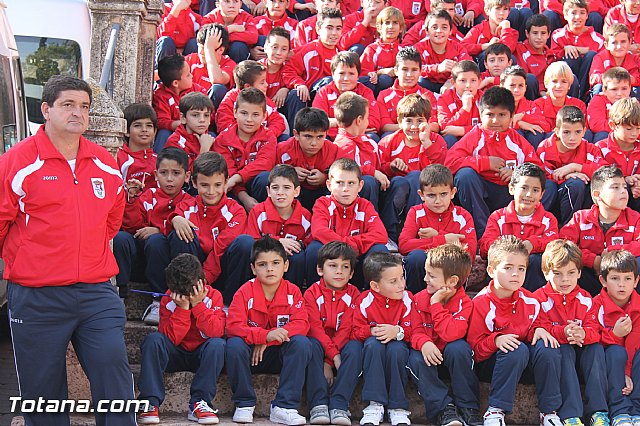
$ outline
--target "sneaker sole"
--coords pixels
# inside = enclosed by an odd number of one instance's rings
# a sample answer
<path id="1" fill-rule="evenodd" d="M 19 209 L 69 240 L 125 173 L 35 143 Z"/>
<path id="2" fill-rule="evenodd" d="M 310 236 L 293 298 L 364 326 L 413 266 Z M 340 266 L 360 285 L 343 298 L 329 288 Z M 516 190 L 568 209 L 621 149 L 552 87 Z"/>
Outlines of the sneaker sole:
<path id="1" fill-rule="evenodd" d="M 329 424 L 337 426 L 351 426 L 352 424 L 351 420 L 349 419 L 344 418 L 342 419 L 335 419 L 331 420 Z"/>
<path id="2" fill-rule="evenodd" d="M 454 420 L 440 426 L 469 426 L 464 423 L 464 422 L 458 420 Z"/>
<path id="3" fill-rule="evenodd" d="M 195 416 L 191 414 L 188 414 L 187 418 L 191 421 L 197 422 L 199 424 L 218 424 L 219 422 L 219 418 L 213 418 L 199 419 Z"/>
<path id="4" fill-rule="evenodd" d="M 161 422 L 160 421 L 159 417 L 153 418 L 142 418 L 138 417 L 137 423 L 141 425 L 152 424 L 158 424 Z"/>
<path id="5" fill-rule="evenodd" d="M 238 423 L 243 424 L 253 423 L 253 417 L 251 418 L 245 418 L 245 419 L 233 417 L 232 420 L 234 423 Z"/>
<path id="6" fill-rule="evenodd" d="M 306 419 L 304 419 L 294 422 L 290 422 L 292 423 L 287 422 L 282 419 L 277 419 L 270 415 L 269 420 L 274 423 L 283 424 L 289 426 L 305 425 L 306 423 Z"/>
<path id="7" fill-rule="evenodd" d="M 309 424 L 316 425 L 327 425 L 331 424 L 331 421 L 329 417 L 325 417 L 323 416 L 321 417 L 320 417 L 313 419 L 310 420 Z"/>

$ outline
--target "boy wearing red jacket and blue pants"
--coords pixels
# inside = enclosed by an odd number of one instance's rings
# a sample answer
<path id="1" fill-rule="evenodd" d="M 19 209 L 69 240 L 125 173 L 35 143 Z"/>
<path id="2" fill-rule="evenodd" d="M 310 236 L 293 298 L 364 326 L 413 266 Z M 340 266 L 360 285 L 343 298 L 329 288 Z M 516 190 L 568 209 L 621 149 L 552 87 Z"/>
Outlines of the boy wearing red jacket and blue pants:
<path id="1" fill-rule="evenodd" d="M 355 251 L 347 244 L 343 242 L 333 241 L 322 247 L 318 254 L 318 272 L 321 276 L 320 280 L 308 288 L 304 295 L 310 325 L 309 336 L 312 346 L 312 356 L 307 372 L 306 380 L 310 411 L 310 424 L 351 425 L 348 408 L 362 368 L 362 343 L 351 338 L 355 302 L 360 294 L 359 290 L 349 283 L 353 273 L 357 259 Z M 337 372 L 334 376 L 334 368 Z"/>
<path id="2" fill-rule="evenodd" d="M 140 391 L 139 399 L 148 400 L 151 406 L 147 411 L 140 413 L 138 419 L 139 424 L 159 424 L 158 408 L 165 398 L 163 373 L 188 370 L 196 372 L 191 385 L 188 419 L 203 424 L 214 424 L 220 422 L 215 412 L 209 405 L 216 395 L 216 383 L 224 364 L 224 352 L 225 342 L 223 338 L 226 318 L 223 308 L 222 294 L 205 283 L 202 267 L 197 257 L 186 253 L 178 256 L 170 263 L 166 270 L 168 290 L 161 302 L 159 330 L 146 336 L 141 346 L 141 369 L 138 387 Z"/>
<path id="3" fill-rule="evenodd" d="M 385 405 L 387 406 L 390 423 L 394 426 L 403 425 L 410 425 L 409 414 L 409 404 L 405 391 L 408 378 L 406 367 L 410 352 L 411 328 L 413 301 L 411 294 L 405 290 L 405 284 L 402 260 L 399 256 L 386 252 L 377 252 L 366 258 L 363 267 L 365 279 L 371 288 L 362 293 L 355 304 L 352 338 L 363 342 L 363 377 L 362 400 L 370 403 L 364 410 L 360 425 L 377 426 L 384 420 Z"/>
<path id="4" fill-rule="evenodd" d="M 229 307 L 227 328 L 226 367 L 233 394 L 232 399 L 236 407 L 232 421 L 239 423 L 252 423 L 257 398 L 251 380 L 251 373 L 280 373 L 279 384 L 275 399 L 271 402 L 270 418 L 272 422 L 290 425 L 302 425 L 306 423 L 306 418 L 298 414 L 307 366 L 311 358 L 311 344 L 306 336 L 309 329 L 309 324 L 303 297 L 298 287 L 282 278 L 288 266 L 287 255 L 282 244 L 268 235 L 254 243 L 251 255 L 251 268 L 256 277 L 248 281 L 239 289 Z"/>
<path id="5" fill-rule="evenodd" d="M 458 244 L 446 244 L 430 250 L 424 266 L 427 272 L 425 276 L 426 288 L 414 296 L 414 306 L 412 322 L 411 352 L 408 362 L 412 380 L 417 384 L 419 394 L 424 402 L 427 415 L 431 421 L 436 420 L 438 425 L 463 424 L 470 426 L 482 426 L 483 420 L 479 413 L 479 381 L 473 370 L 473 358 L 471 348 L 465 339 L 473 306 L 470 298 L 466 295 L 464 286 L 471 271 L 472 259 L 468 252 Z M 451 380 L 453 398 L 449 396 L 448 387 L 439 377 L 439 370 L 445 366 L 448 370 Z"/>

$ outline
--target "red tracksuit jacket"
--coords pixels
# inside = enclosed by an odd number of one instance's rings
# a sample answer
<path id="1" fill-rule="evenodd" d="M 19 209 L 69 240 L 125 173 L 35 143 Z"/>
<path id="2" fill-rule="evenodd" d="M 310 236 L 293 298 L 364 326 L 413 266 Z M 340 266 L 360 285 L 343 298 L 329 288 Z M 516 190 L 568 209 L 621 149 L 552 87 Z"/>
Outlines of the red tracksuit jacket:
<path id="1" fill-rule="evenodd" d="M 640 142 L 635 143 L 632 151 L 622 151 L 618 143 L 614 140 L 613 133 L 610 133 L 607 139 L 601 140 L 595 145 L 600 148 L 606 162 L 615 165 L 622 170 L 624 176 L 629 176 L 640 173 L 639 165 L 640 163 Z"/>
<path id="2" fill-rule="evenodd" d="M 449 233 L 461 234 L 465 236 L 463 243 L 467 245 L 466 249 L 474 261 L 477 251 L 477 240 L 474 223 L 470 214 L 464 208 L 450 204 L 448 209 L 441 214 L 437 214 L 428 209 L 424 204 L 411 207 L 408 213 L 402 230 L 399 237 L 399 250 L 401 254 L 407 255 L 414 250 L 428 250 L 435 247 L 446 244 L 445 235 Z M 419 238 L 418 235 L 419 228 L 432 228 L 438 231 L 438 235 L 431 238 Z"/>
<path id="3" fill-rule="evenodd" d="M 278 328 L 285 328 L 288 332 L 288 336 L 302 335 L 306 336 L 309 330 L 308 316 L 302 295 L 299 288 L 295 285 L 284 279 L 279 284 L 275 295 L 271 301 L 266 300 L 262 285 L 258 279 L 254 278 L 246 282 L 235 294 L 228 311 L 227 330 L 227 337 L 240 337 L 249 345 L 256 345 L 265 344 L 269 346 L 280 345 L 278 341 L 267 342 L 267 333 Z"/>
<path id="4" fill-rule="evenodd" d="M 295 31 L 298 21 L 294 19 L 289 17 L 286 13 L 280 18 L 275 20 L 270 16 L 268 11 L 263 15 L 254 17 L 252 22 L 255 26 L 259 34 L 266 37 L 273 28 L 277 27 L 281 27 L 288 31 L 292 39 L 295 35 Z"/>
<path id="5" fill-rule="evenodd" d="M 598 324 L 596 320 L 593 301 L 589 293 L 577 286 L 569 294 L 564 295 L 554 290 L 551 284 L 547 283 L 544 287 L 538 289 L 534 294 L 540 303 L 541 309 L 540 319 L 545 329 L 549 332 L 562 344 L 567 344 L 569 343 L 564 331 L 569 321 L 578 321 L 585 331 L 584 345 L 588 345 L 600 342 L 600 332 Z"/>
<path id="6" fill-rule="evenodd" d="M 586 31 L 580 34 L 573 33 L 569 28 L 567 24 L 562 28 L 556 29 L 551 36 L 551 51 L 558 61 L 565 57 L 564 46 L 571 46 L 588 47 L 590 51 L 594 51 L 598 52 L 605 46 L 605 39 L 590 26 L 585 27 Z"/>
<path id="7" fill-rule="evenodd" d="M 387 231 L 372 204 L 366 199 L 359 197 L 348 207 L 341 206 L 333 196 L 328 195 L 317 199 L 314 205 L 311 223 L 312 238 L 324 244 L 333 241 L 341 241 L 350 245 L 358 255 L 365 254 L 374 244 L 386 244 L 388 237 Z"/>
<path id="8" fill-rule="evenodd" d="M 463 60 L 473 60 L 463 44 L 454 39 L 448 39 L 446 46 L 446 50 L 442 54 L 435 52 L 429 38 L 417 42 L 414 47 L 421 53 L 422 63 L 421 76 L 435 83 L 445 83 L 451 76 L 451 71 L 440 72 L 436 69 L 444 60 L 449 59 L 459 62 Z"/>
<path id="9" fill-rule="evenodd" d="M 348 284 L 341 290 L 337 291 L 329 289 L 322 278 L 306 290 L 304 296 L 310 326 L 308 336 L 317 339 L 321 344 L 324 350 L 326 363 L 333 365 L 333 358 L 340 353 L 345 344 L 350 340 L 353 324 L 353 318 L 355 307 L 355 303 L 361 292 L 355 286 Z"/>
<path id="10" fill-rule="evenodd" d="M 621 23 L 627 26 L 631 33 L 631 43 L 634 44 L 640 43 L 640 31 L 637 30 L 640 28 L 640 21 L 632 22 L 629 20 L 624 5 L 616 3 L 615 7 L 611 7 L 606 14 L 604 21 L 603 33 L 606 34 L 609 27 L 616 23 Z"/>
<path id="11" fill-rule="evenodd" d="M 534 102 L 529 100 L 523 97 L 516 105 L 516 109 L 515 114 L 525 113 L 521 120 L 528 123 L 535 124 L 539 125 L 541 127 L 545 127 L 545 120 L 543 116 L 536 108 Z M 518 131 L 521 128 L 518 122 L 512 127 Z"/>
<path id="12" fill-rule="evenodd" d="M 370 72 L 376 71 L 385 68 L 392 68 L 395 66 L 396 56 L 399 50 L 399 43 L 398 41 L 391 43 L 384 43 L 380 40 L 376 40 L 375 42 L 366 46 L 364 51 L 360 58 L 362 68 L 361 75 L 366 76 Z"/>
<path id="13" fill-rule="evenodd" d="M 543 97 L 539 98 L 534 101 L 534 107 L 545 117 L 545 124 L 542 126 L 545 133 L 551 132 L 555 128 L 557 112 L 564 106 L 577 106 L 586 116 L 587 112 L 585 103 L 579 99 L 568 96 L 567 95 L 563 106 L 554 106 L 551 99 L 548 95 Z"/>
<path id="14" fill-rule="evenodd" d="M 201 147 L 198 136 L 194 133 L 189 133 L 183 124 L 180 124 L 173 134 L 168 138 L 165 147 L 174 147 L 182 150 L 189 156 L 189 170 L 192 170 L 193 163 L 200 153 Z"/>
<path id="15" fill-rule="evenodd" d="M 256 44 L 258 40 L 258 31 L 253 21 L 253 16 L 249 13 L 241 9 L 239 13 L 232 22 L 233 25 L 244 25 L 245 31 L 241 32 L 236 32 L 229 34 L 230 43 L 238 41 L 247 44 L 248 46 L 252 46 Z M 218 23 L 226 26 L 224 19 L 219 8 L 217 8 L 204 16 L 203 16 L 201 24 L 204 25 L 212 23 Z"/>
<path id="16" fill-rule="evenodd" d="M 496 345 L 495 340 L 498 336 L 508 334 L 515 334 L 521 342 L 531 343 L 540 312 L 540 305 L 532 293 L 522 288 L 514 292 L 511 298 L 499 299 L 494 292 L 494 284 L 492 279 L 489 285 L 479 292 L 473 300 L 473 311 L 469 325 L 467 340 L 474 353 L 474 359 L 479 362 L 488 359 L 499 350 Z"/>
<path id="17" fill-rule="evenodd" d="M 209 90 L 213 83 L 209 77 L 207 67 L 202 62 L 198 54 L 197 53 L 193 53 L 185 56 L 185 61 L 189 64 L 191 72 L 193 76 L 193 82 L 198 84 L 207 90 Z M 220 69 L 228 74 L 230 79 L 226 85 L 227 89 L 234 87 L 234 81 L 233 70 L 237 64 L 232 59 L 226 55 L 222 55 L 219 65 Z"/>
<path id="18" fill-rule="evenodd" d="M 608 164 L 603 158 L 602 154 L 597 146 L 582 139 L 581 143 L 575 150 L 561 154 L 558 149 L 559 142 L 555 132 L 552 136 L 546 139 L 538 146 L 537 153 L 544 165 L 544 168 L 550 179 L 553 171 L 565 165 L 572 163 L 577 163 L 582 165 L 582 172 L 591 178 L 596 170 L 601 167 Z M 556 183 L 561 183 L 565 180 L 563 180 Z"/>
<path id="19" fill-rule="evenodd" d="M 326 112 L 329 118 L 335 118 L 335 111 L 334 106 L 338 98 L 341 94 L 337 88 L 335 82 L 332 82 L 319 89 L 313 101 L 312 106 L 320 109 Z M 381 124 L 379 108 L 372 90 L 367 87 L 362 83 L 358 82 L 355 89 L 351 91 L 363 97 L 369 102 L 369 128 L 375 129 L 377 134 L 381 127 Z M 334 140 L 338 133 L 338 127 L 330 127 L 326 134 Z"/>
<path id="20" fill-rule="evenodd" d="M 401 89 L 398 84 L 398 80 L 395 80 L 393 86 L 380 92 L 377 97 L 377 101 L 381 117 L 381 122 L 383 125 L 389 123 L 397 123 L 397 106 L 400 101 L 401 100 L 408 95 L 416 93 L 423 97 L 427 96 L 431 103 L 432 111 L 429 123 L 437 123 L 438 119 L 437 112 L 437 102 L 434 94 L 430 91 L 417 84 L 412 89 Z"/>
<path id="21" fill-rule="evenodd" d="M 267 200 L 254 206 L 249 213 L 245 232 L 256 239 L 258 239 L 265 235 L 270 235 L 275 238 L 288 238 L 296 240 L 308 245 L 311 241 L 311 214 L 296 200 L 293 201 L 293 212 L 290 218 L 285 220 L 281 217 L 271 199 L 267 197 Z"/>
<path id="22" fill-rule="evenodd" d="M 118 149 L 116 157 L 125 185 L 129 179 L 137 179 L 143 183 L 143 190 L 157 186 L 155 175 L 157 154 L 154 153 L 152 148 L 147 149 L 135 152 L 132 151 L 126 143 Z M 132 221 L 132 215 L 135 215 L 135 199 L 131 200 L 128 196 L 123 217 L 123 228 Z"/>
<path id="23" fill-rule="evenodd" d="M 437 100 L 437 114 L 439 126 L 443 129 L 449 126 L 463 126 L 466 134 L 477 124 L 480 123 L 480 115 L 478 105 L 483 91 L 479 90 L 474 99 L 470 113 L 462 109 L 462 100 L 455 90 L 455 86 L 446 90 Z"/>
<path id="24" fill-rule="evenodd" d="M 640 256 L 640 213 L 628 208 L 622 211 L 618 219 L 605 235 L 599 223 L 599 208 L 595 205 L 590 208 L 575 212 L 571 220 L 560 230 L 560 238 L 568 239 L 578 244 L 582 251 L 584 266 L 592 268 L 595 257 L 601 254 L 606 247 L 608 251 L 620 249 L 629 250 L 635 257 Z"/>
<path id="25" fill-rule="evenodd" d="M 536 53 L 531 46 L 528 40 L 517 44 L 514 54 L 516 58 L 517 64 L 524 68 L 525 71 L 534 75 L 538 81 L 540 90 L 545 90 L 544 81 L 544 75 L 548 65 L 552 63 L 556 60 L 554 55 L 549 48 L 545 45 L 542 53 Z"/>
<path id="26" fill-rule="evenodd" d="M 593 298 L 594 306 L 594 313 L 600 327 L 601 339 L 602 345 L 606 347 L 612 345 L 616 345 L 625 346 L 628 355 L 628 359 L 625 368 L 625 374 L 630 376 L 634 357 L 640 346 L 640 297 L 634 290 L 629 301 L 622 309 L 609 297 L 605 288 L 600 291 L 600 294 Z M 628 314 L 632 321 L 632 330 L 626 337 L 618 337 L 613 333 L 613 329 L 617 320 Z"/>
<path id="27" fill-rule="evenodd" d="M 405 28 L 407 29 L 412 27 L 416 23 L 423 22 L 427 14 L 427 7 L 426 2 L 417 0 L 390 0 L 387 6 L 393 6 L 400 10 L 405 19 Z"/>
<path id="28" fill-rule="evenodd" d="M 207 295 L 203 301 L 191 309 L 185 309 L 178 307 L 170 297 L 163 297 L 161 301 L 158 331 L 168 337 L 174 345 L 182 347 L 186 351 L 192 352 L 210 338 L 223 337 L 225 330 L 226 315 L 223 310 L 223 302 L 221 292 L 207 285 Z M 171 294 L 170 290 L 165 294 Z"/>
<path id="29" fill-rule="evenodd" d="M 362 23 L 364 16 L 364 12 L 360 10 L 343 17 L 343 29 L 341 38 L 338 46 L 340 50 L 348 50 L 352 45 L 359 44 L 366 46 L 374 43 L 377 37 L 377 32 L 376 25 L 365 27 Z"/>
<path id="30" fill-rule="evenodd" d="M 158 121 L 158 129 L 174 130 L 171 127 L 171 123 L 180 119 L 179 103 L 181 98 L 188 93 L 196 91 L 200 92 L 206 95 L 207 91 L 201 86 L 194 82 L 192 88 L 184 91 L 177 95 L 160 83 L 158 88 L 153 93 L 152 105 L 157 115 Z"/>
<path id="31" fill-rule="evenodd" d="M 441 352 L 448 343 L 464 338 L 467 333 L 469 319 L 472 315 L 473 305 L 471 299 L 466 295 L 464 287 L 460 286 L 448 302 L 431 304 L 431 296 L 426 289 L 421 291 L 414 296 L 414 306 L 412 322 L 412 332 L 411 345 L 413 349 L 420 351 L 426 342 L 433 342 Z"/>
<path id="32" fill-rule="evenodd" d="M 604 93 L 600 93 L 592 98 L 587 107 L 587 113 L 588 127 L 593 133 L 602 132 L 610 132 L 611 130 L 608 124 L 609 110 L 613 103 L 606 97 Z"/>
<path id="33" fill-rule="evenodd" d="M 479 124 L 465 135 L 448 151 L 445 163 L 454 174 L 463 167 L 469 167 L 476 171 L 485 180 L 501 185 L 507 185 L 507 183 L 500 180 L 495 171 L 490 170 L 490 156 L 496 156 L 504 159 L 508 167 L 514 168 L 526 162 L 531 162 L 543 168 L 543 165 L 533 148 L 521 135 L 511 128 L 504 132 L 495 132 L 483 129 Z"/>
<path id="34" fill-rule="evenodd" d="M 196 37 L 196 33 L 199 29 L 201 25 L 202 17 L 189 8 L 182 10 L 179 14 L 177 18 L 172 16 L 170 12 L 172 8 L 172 4 L 165 4 L 162 19 L 156 30 L 156 38 L 166 36 L 170 37 L 174 42 L 177 48 L 183 49 L 188 41 Z"/>
<path id="35" fill-rule="evenodd" d="M 277 72 L 271 73 L 268 70 L 267 58 L 264 58 L 258 61 L 267 68 L 266 79 L 268 85 L 266 95 L 270 101 L 280 89 L 286 87 L 282 73 L 284 68 L 284 63 Z"/>
<path id="36" fill-rule="evenodd" d="M 397 176 L 404 176 L 408 173 L 414 171 L 420 171 L 430 164 L 443 164 L 448 149 L 445 141 L 440 135 L 434 132 L 430 132 L 430 137 L 432 141 L 431 145 L 425 149 L 421 143 L 412 148 L 406 145 L 406 136 L 402 130 L 398 130 L 380 141 L 379 146 L 381 160 L 382 170 L 388 177 Z M 401 158 L 408 167 L 408 171 L 402 172 L 391 169 L 390 164 L 395 158 Z"/>
<path id="37" fill-rule="evenodd" d="M 518 42 L 518 31 L 512 28 L 503 29 L 499 28 L 496 34 L 492 34 L 490 28 L 489 20 L 485 20 L 470 29 L 463 41 L 463 45 L 467 47 L 467 52 L 474 57 L 478 55 L 483 51 L 482 44 L 488 43 L 495 35 L 500 39 L 500 43 L 504 44 L 513 52 L 515 49 Z"/>
<path id="38" fill-rule="evenodd" d="M 493 212 L 488 218 L 485 232 L 479 241 L 480 247 L 480 253 L 483 258 L 486 258 L 490 246 L 502 235 L 513 235 L 522 240 L 529 240 L 533 246 L 532 253 L 542 253 L 547 245 L 552 241 L 558 238 L 558 226 L 557 219 L 550 213 L 545 210 L 543 205 L 539 203 L 531 219 L 528 223 L 522 223 L 518 218 L 515 208 L 515 202 L 511 201 L 508 206 Z"/>
<path id="39" fill-rule="evenodd" d="M 308 170 L 316 169 L 326 174 L 329 168 L 337 158 L 338 148 L 332 141 L 325 140 L 322 148 L 314 157 L 307 157 L 303 152 L 297 140 L 293 137 L 286 141 L 278 143 L 276 149 L 276 162 L 279 164 L 289 164 L 295 167 L 302 167 Z M 316 189 L 319 187 L 310 186 L 306 181 L 301 183 L 301 186 L 308 189 Z"/>
<path id="40" fill-rule="evenodd" d="M 283 73 L 283 78 L 288 88 L 293 89 L 297 85 L 305 85 L 310 89 L 315 82 L 323 77 L 332 75 L 330 66 L 332 58 L 339 52 L 338 47 L 329 48 L 325 47 L 319 40 L 315 40 L 297 49 L 284 66 Z"/>
<path id="41" fill-rule="evenodd" d="M 191 200 L 194 198 L 183 190 L 172 199 L 160 188 L 150 188 L 142 193 L 135 201 L 132 206 L 132 213 L 130 216 L 130 222 L 127 223 L 123 221 L 123 229 L 132 234 L 144 227 L 154 227 L 159 229 L 162 234 L 167 234 L 166 229 L 168 217 L 175 211 L 177 205 L 186 200 Z"/>
<path id="42" fill-rule="evenodd" d="M 206 278 L 208 283 L 213 283 L 219 276 L 221 272 L 220 260 L 228 246 L 243 232 L 247 218 L 244 208 L 234 200 L 224 195 L 216 206 L 205 206 L 201 197 L 186 199 L 177 205 L 175 212 L 169 216 L 166 226 L 167 235 L 173 230 L 172 219 L 178 215 L 190 221 L 196 226 L 194 231 L 198 238 L 200 246 L 207 257 L 203 265 Z"/>
<path id="43" fill-rule="evenodd" d="M 291 43 L 292 50 L 296 50 L 304 46 L 313 41 L 318 39 L 318 37 L 316 29 L 317 15 L 314 15 L 310 17 L 298 22 L 296 27 L 295 34 L 292 38 Z"/>
<path id="44" fill-rule="evenodd" d="M 36 134 L 20 142 L 0 157 L 0 180 L 2 187 L 0 202 L 0 247 L 1 257 L 5 262 L 4 279 L 29 287 L 71 285 L 79 282 L 90 283 L 105 282 L 119 271 L 108 242 L 114 238 L 121 226 L 125 201 L 122 179 L 115 158 L 106 150 L 81 136 L 75 164 L 75 173 L 71 170 L 69 163 L 55 147 L 45 132 L 43 124 Z"/>
<path id="45" fill-rule="evenodd" d="M 334 143 L 338 148 L 337 158 L 349 158 L 354 160 L 360 167 L 363 174 L 373 176 L 376 170 L 381 170 L 381 163 L 379 150 L 377 144 L 365 134 L 360 136 L 354 136 L 350 134 L 343 128 L 339 128 L 337 136 Z"/>
<path id="46" fill-rule="evenodd" d="M 221 132 L 236 123 L 234 112 L 237 99 L 241 89 L 235 88 L 226 93 L 217 110 L 215 119 L 218 130 Z M 283 116 L 279 114 L 275 105 L 275 103 L 267 96 L 266 105 L 267 118 L 263 125 L 272 132 L 277 137 L 284 133 L 286 126 Z"/>
<path id="47" fill-rule="evenodd" d="M 410 344 L 412 333 L 412 321 L 413 298 L 410 292 L 404 290 L 402 299 L 398 300 L 386 298 L 378 293 L 371 290 L 367 290 L 360 295 L 355 304 L 354 318 L 351 338 L 356 340 L 363 341 L 372 336 L 371 331 L 371 327 L 384 324 L 397 325 L 402 327 L 404 331 L 404 341 Z"/>
<path id="48" fill-rule="evenodd" d="M 426 39 L 428 36 L 427 30 L 424 26 L 424 21 L 419 21 L 414 24 L 404 35 L 401 43 L 401 47 L 413 46 L 417 43 Z M 455 26 L 451 29 L 451 33 L 448 39 L 454 40 L 460 42 L 464 39 L 464 35 Z"/>
<path id="49" fill-rule="evenodd" d="M 594 56 L 589 75 L 589 83 L 591 87 L 597 84 L 603 84 L 602 78 L 604 73 L 609 69 L 616 66 L 619 66 L 627 70 L 631 76 L 631 86 L 638 86 L 640 83 L 640 71 L 637 57 L 631 53 L 627 53 L 620 65 L 617 65 L 615 60 L 609 51 L 604 49 Z"/>

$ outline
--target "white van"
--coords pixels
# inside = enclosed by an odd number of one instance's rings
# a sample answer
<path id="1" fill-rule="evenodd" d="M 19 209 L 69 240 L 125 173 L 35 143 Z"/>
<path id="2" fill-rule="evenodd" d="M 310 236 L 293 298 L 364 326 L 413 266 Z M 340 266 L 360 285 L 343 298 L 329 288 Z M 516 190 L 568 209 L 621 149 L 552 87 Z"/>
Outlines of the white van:
<path id="1" fill-rule="evenodd" d="M 15 36 L 21 62 L 27 101 L 28 116 L 32 133 L 44 122 L 40 109 L 43 85 L 51 75 L 61 74 L 84 78 L 88 77 L 89 71 L 91 28 L 90 14 L 86 0 L 2 0 L 8 5 L 7 14 Z"/>

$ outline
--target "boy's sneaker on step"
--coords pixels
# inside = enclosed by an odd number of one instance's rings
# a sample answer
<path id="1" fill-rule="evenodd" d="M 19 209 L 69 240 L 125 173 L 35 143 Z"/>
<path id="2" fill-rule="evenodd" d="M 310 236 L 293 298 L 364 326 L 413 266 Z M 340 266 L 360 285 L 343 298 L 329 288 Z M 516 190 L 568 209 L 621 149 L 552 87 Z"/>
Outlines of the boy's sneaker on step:
<path id="1" fill-rule="evenodd" d="M 640 426 L 640 415 L 635 415 L 631 416 L 632 420 L 634 426 Z"/>
<path id="2" fill-rule="evenodd" d="M 388 411 L 389 419 L 392 425 L 393 426 L 409 426 L 411 423 L 409 416 L 412 413 L 403 409 L 389 409 Z"/>
<path id="3" fill-rule="evenodd" d="M 238 423 L 253 423 L 253 414 L 256 406 L 251 406 L 249 407 L 236 407 L 232 420 L 233 422 Z"/>
<path id="4" fill-rule="evenodd" d="M 483 418 L 478 409 L 470 408 L 465 408 L 459 407 L 458 410 L 459 413 L 464 425 L 467 426 L 483 426 Z"/>
<path id="5" fill-rule="evenodd" d="M 351 422 L 350 415 L 349 411 L 338 409 L 330 409 L 330 424 L 334 425 L 343 426 L 351 426 Z"/>
<path id="6" fill-rule="evenodd" d="M 564 426 L 584 426 L 583 422 L 582 421 L 579 417 L 571 417 L 573 418 L 568 418 L 563 421 L 562 422 Z"/>
<path id="7" fill-rule="evenodd" d="M 142 319 L 145 324 L 150 325 L 159 325 L 159 316 L 160 302 L 154 300 L 146 309 L 143 314 Z"/>
<path id="8" fill-rule="evenodd" d="M 489 407 L 485 413 L 483 417 L 483 426 L 505 426 L 504 414 L 504 410 L 494 407 Z"/>
<path id="9" fill-rule="evenodd" d="M 371 401 L 369 405 L 363 409 L 363 416 L 360 421 L 360 425 L 365 426 L 379 426 L 382 421 L 384 417 L 384 406 L 377 402 Z"/>
<path id="10" fill-rule="evenodd" d="M 608 417 L 608 412 L 596 412 L 592 414 L 590 421 L 590 426 L 609 426 L 610 424 L 609 415 Z"/>
<path id="11" fill-rule="evenodd" d="M 278 423 L 291 426 L 296 425 L 302 425 L 306 424 L 306 418 L 300 415 L 296 409 L 286 409 L 281 407 L 273 406 L 272 404 L 270 411 L 270 422 Z"/>
<path id="12" fill-rule="evenodd" d="M 326 425 L 331 423 L 328 406 L 326 405 L 319 405 L 314 407 L 310 411 L 310 416 L 309 423 L 313 425 Z"/>
<path id="13" fill-rule="evenodd" d="M 452 404 L 448 404 L 442 412 L 438 415 L 437 424 L 440 426 L 462 426 L 463 424 L 462 420 L 459 416 L 457 412 L 456 407 Z"/>
<path id="14" fill-rule="evenodd" d="M 633 426 L 633 422 L 631 416 L 627 414 L 619 414 L 612 419 L 611 425 L 614 426 Z"/>
<path id="15" fill-rule="evenodd" d="M 190 404 L 190 411 L 188 415 L 188 419 L 196 422 L 200 424 L 216 424 L 220 422 L 216 414 L 218 410 L 213 410 L 205 400 L 201 400 L 198 402 Z"/>
<path id="16" fill-rule="evenodd" d="M 540 426 L 562 426 L 563 423 L 555 411 L 550 413 L 540 413 Z"/>
<path id="17" fill-rule="evenodd" d="M 147 410 L 142 412 L 138 413 L 137 418 L 137 422 L 142 425 L 153 424 L 159 424 L 159 415 L 157 406 L 149 406 Z"/>

